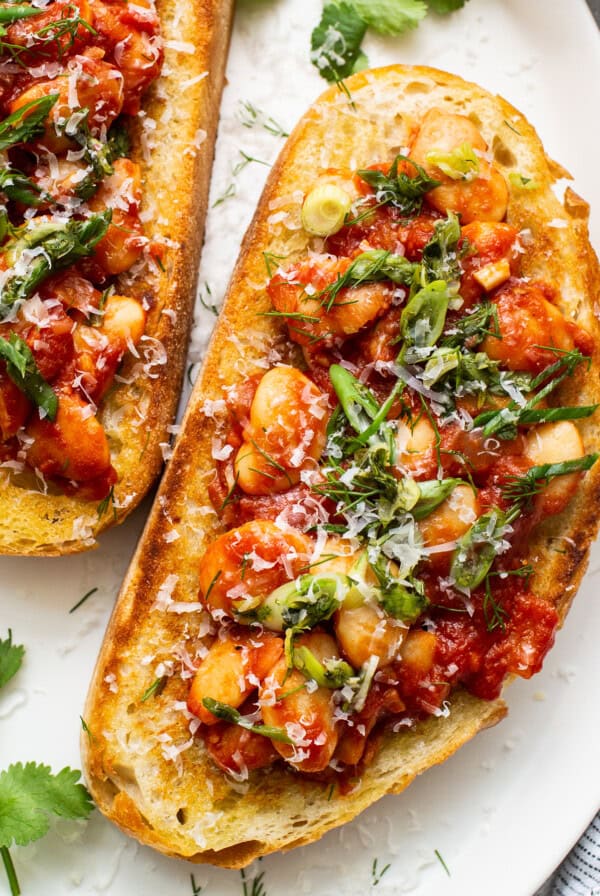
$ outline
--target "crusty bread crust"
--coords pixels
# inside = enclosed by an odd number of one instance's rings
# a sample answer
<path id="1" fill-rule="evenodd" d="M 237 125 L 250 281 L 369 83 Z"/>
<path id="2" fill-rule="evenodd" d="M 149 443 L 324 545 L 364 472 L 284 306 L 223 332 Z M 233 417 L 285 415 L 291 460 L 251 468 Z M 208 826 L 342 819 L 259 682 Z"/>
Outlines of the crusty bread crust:
<path id="1" fill-rule="evenodd" d="M 122 276 L 120 291 L 143 299 L 150 307 L 145 335 L 137 350 L 142 357 L 129 356 L 119 373 L 122 379 L 103 401 L 99 417 L 108 435 L 112 462 L 119 476 L 114 492 L 114 501 L 99 515 L 96 502 L 87 502 L 58 493 L 50 487 L 46 495 L 33 477 L 17 483 L 6 472 L 0 495 L 0 554 L 61 555 L 95 547 L 97 534 L 111 525 L 122 522 L 143 497 L 159 473 L 162 463 L 161 444 L 171 441 L 167 428 L 173 421 L 180 392 L 196 293 L 198 269 L 233 7 L 233 0 L 156 0 L 165 47 L 165 69 L 144 100 L 142 116 L 133 121 L 133 157 L 142 167 L 143 193 L 141 212 L 149 238 L 165 242 L 164 270 Z"/>
<path id="2" fill-rule="evenodd" d="M 200 740 L 190 739 L 187 721 L 175 702 L 186 700 L 187 686 L 178 673 L 169 677 L 162 693 L 141 703 L 140 698 L 156 676 L 156 664 L 176 658 L 175 673 L 186 662 L 178 648 L 198 630 L 198 559 L 204 547 L 220 530 L 206 493 L 214 466 L 210 450 L 224 388 L 269 365 L 264 358 L 273 350 L 270 361 L 294 359 L 278 321 L 258 314 L 269 309 L 263 251 L 286 257 L 286 264 L 305 249 L 307 236 L 298 226 L 302 199 L 322 167 L 359 167 L 390 158 L 405 144 L 409 120 L 436 106 L 474 117 L 501 170 L 535 178 L 536 190 L 512 188 L 507 221 L 532 233 L 532 243 L 524 263 L 524 275 L 539 276 L 556 284 L 563 297 L 562 312 L 592 333 L 596 346 L 591 366 L 563 388 L 560 401 L 590 404 L 600 401 L 599 329 L 594 315 L 599 290 L 598 264 L 587 235 L 587 205 L 570 191 L 561 203 L 551 188 L 566 173 L 547 158 L 532 126 L 505 101 L 460 78 L 428 68 L 393 66 L 353 76 L 347 83 L 353 102 L 335 88 L 327 91 L 298 124 L 271 173 L 232 278 L 228 296 L 151 515 L 121 591 L 94 674 L 84 715 L 91 733 L 82 740 L 84 767 L 89 787 L 100 809 L 114 822 L 145 843 L 174 856 L 235 868 L 271 851 L 306 844 L 353 817 L 385 793 L 402 791 L 416 775 L 445 759 L 480 730 L 501 720 L 506 710 L 501 700 L 487 703 L 460 691 L 453 696 L 449 717 L 430 719 L 409 730 L 387 735 L 375 760 L 349 795 L 331 794 L 328 787 L 279 767 L 252 774 L 247 782 L 234 786 L 211 762 Z M 539 527 L 527 553 L 536 570 L 532 590 L 554 604 L 563 620 L 585 569 L 589 546 L 597 530 L 600 493 L 600 464 L 588 473 L 568 510 Z M 592 417 L 579 425 L 586 451 L 597 449 L 600 439 L 597 418 Z"/>

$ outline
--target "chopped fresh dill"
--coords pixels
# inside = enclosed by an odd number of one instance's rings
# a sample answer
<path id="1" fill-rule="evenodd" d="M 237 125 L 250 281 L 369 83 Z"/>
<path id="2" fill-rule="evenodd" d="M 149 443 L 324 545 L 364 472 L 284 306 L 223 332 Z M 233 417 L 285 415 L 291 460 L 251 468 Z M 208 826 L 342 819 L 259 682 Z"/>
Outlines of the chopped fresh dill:
<path id="1" fill-rule="evenodd" d="M 216 317 L 219 315 L 219 311 L 215 301 L 213 298 L 211 289 L 209 284 L 205 281 L 203 289 L 199 289 L 199 299 L 202 306 Z M 205 292 L 207 297 L 205 299 Z"/>
<path id="2" fill-rule="evenodd" d="M 251 879 L 248 878 L 244 869 L 240 870 L 243 888 L 243 896 L 266 896 L 266 891 L 263 879 L 265 872 L 262 872 Z"/>
<path id="3" fill-rule="evenodd" d="M 277 255 L 273 253 L 267 251 L 263 251 L 263 257 L 265 264 L 267 275 L 270 279 L 273 275 L 273 267 L 279 267 L 278 262 L 285 259 L 288 256 Z"/>
<path id="4" fill-rule="evenodd" d="M 193 387 L 194 383 L 194 379 L 192 379 L 193 371 L 196 366 L 195 362 L 188 364 L 186 376 L 189 385 Z"/>
<path id="5" fill-rule="evenodd" d="M 196 883 L 194 874 L 190 874 L 190 879 L 192 890 L 192 896 L 200 896 L 203 890 L 203 886 Z"/>
<path id="6" fill-rule="evenodd" d="M 112 509 L 113 515 L 115 522 L 117 518 L 116 505 L 115 507 L 114 484 L 108 494 L 97 506 L 97 514 L 100 519 L 108 512 L 110 506 Z"/>
<path id="7" fill-rule="evenodd" d="M 380 871 L 378 868 L 378 859 L 374 858 L 371 870 L 372 880 L 372 885 L 377 886 L 385 874 L 389 869 L 392 865 L 390 863 L 386 864 Z"/>
<path id="8" fill-rule="evenodd" d="M 234 167 L 232 172 L 234 177 L 240 174 L 248 164 L 253 163 L 260 164 L 267 167 L 271 167 L 271 163 L 265 161 L 249 155 L 242 150 L 239 150 L 239 154 L 243 157 Z"/>
<path id="9" fill-rule="evenodd" d="M 243 126 L 247 128 L 252 128 L 258 125 L 274 136 L 283 137 L 288 137 L 289 133 L 272 117 L 268 116 L 249 101 L 240 101 L 238 111 L 238 118 Z"/>
<path id="10" fill-rule="evenodd" d="M 234 494 L 236 490 L 238 484 L 239 476 L 239 470 L 235 476 L 234 480 L 219 509 L 220 513 L 231 503 L 235 500 Z"/>
<path id="11" fill-rule="evenodd" d="M 84 718 L 80 715 L 80 720 L 82 729 L 86 734 L 90 742 L 91 743 L 95 743 L 97 740 L 95 736 L 94 736 Z"/>
<path id="12" fill-rule="evenodd" d="M 232 182 L 228 186 L 222 195 L 216 199 L 213 203 L 212 208 L 215 208 L 222 204 L 229 199 L 235 196 L 237 191 L 236 184 Z"/>
<path id="13" fill-rule="evenodd" d="M 518 130 L 518 129 L 513 126 L 509 121 L 505 119 L 503 122 L 506 126 L 516 134 L 519 136 L 523 136 L 522 135 Z"/>
<path id="14" fill-rule="evenodd" d="M 70 614 L 76 611 L 84 602 L 88 600 L 88 598 L 98 591 L 98 587 L 94 587 L 87 592 L 68 612 Z"/>
<path id="15" fill-rule="evenodd" d="M 167 676 L 163 676 L 156 679 L 146 690 L 140 699 L 140 703 L 145 703 L 151 696 L 159 696 L 163 691 L 167 681 Z"/>
<path id="16" fill-rule="evenodd" d="M 215 574 L 213 578 L 210 583 L 206 593 L 204 596 L 204 602 L 207 603 L 212 590 L 222 573 L 222 570 L 218 570 Z"/>
<path id="17" fill-rule="evenodd" d="M 436 850 L 435 848 L 434 853 L 448 876 L 451 877 L 450 872 L 443 858 L 440 853 L 437 849 Z"/>

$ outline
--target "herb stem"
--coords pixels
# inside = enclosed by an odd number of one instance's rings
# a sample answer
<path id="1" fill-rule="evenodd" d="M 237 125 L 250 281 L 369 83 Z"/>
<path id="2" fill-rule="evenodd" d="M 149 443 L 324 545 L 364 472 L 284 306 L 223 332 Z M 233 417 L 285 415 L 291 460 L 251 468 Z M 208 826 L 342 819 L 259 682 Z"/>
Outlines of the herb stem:
<path id="1" fill-rule="evenodd" d="M 98 591 L 98 587 L 94 587 L 87 592 L 69 611 L 69 615 L 74 612 L 90 597 L 96 592 Z"/>
<path id="2" fill-rule="evenodd" d="M 0 849 L 0 853 L 6 872 L 11 893 L 11 896 L 20 896 L 21 892 L 13 862 L 8 847 L 2 846 Z"/>

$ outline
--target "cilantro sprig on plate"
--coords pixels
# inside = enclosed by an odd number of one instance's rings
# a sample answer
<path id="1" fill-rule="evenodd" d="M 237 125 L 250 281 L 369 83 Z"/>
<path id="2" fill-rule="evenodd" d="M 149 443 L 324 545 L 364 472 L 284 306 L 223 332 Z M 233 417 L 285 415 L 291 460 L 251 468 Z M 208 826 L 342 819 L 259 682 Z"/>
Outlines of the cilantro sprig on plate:
<path id="1" fill-rule="evenodd" d="M 9 850 L 14 845 L 23 846 L 44 836 L 49 828 L 51 815 L 74 820 L 87 818 L 93 808 L 92 799 L 83 784 L 79 782 L 81 772 L 66 767 L 54 776 L 48 766 L 31 762 L 25 764 L 18 762 L 0 772 L 0 857 L 4 866 L 12 896 L 20 896 L 20 889 L 16 873 Z M 20 669 L 25 651 L 24 647 L 13 643 L 10 628 L 7 639 L 0 640 L 0 687 L 6 685 Z"/>
<path id="2" fill-rule="evenodd" d="M 387 36 L 395 36 L 416 28 L 429 10 L 439 14 L 445 14 L 462 8 L 467 0 L 388 0 L 328 0 L 324 7 L 321 20 L 311 34 L 311 60 L 324 78 L 331 82 L 337 82 L 368 66 L 368 59 L 361 47 L 363 39 L 368 28 Z"/>
<path id="3" fill-rule="evenodd" d="M 86 819 L 94 807 L 87 790 L 79 781 L 81 772 L 66 767 L 54 776 L 48 766 L 31 762 L 25 764 L 15 763 L 0 773 L 0 852 L 6 871 L 12 896 L 18 896 L 20 889 L 9 849 L 13 845 L 25 845 L 42 837 L 48 832 L 52 815 L 70 819 Z"/>

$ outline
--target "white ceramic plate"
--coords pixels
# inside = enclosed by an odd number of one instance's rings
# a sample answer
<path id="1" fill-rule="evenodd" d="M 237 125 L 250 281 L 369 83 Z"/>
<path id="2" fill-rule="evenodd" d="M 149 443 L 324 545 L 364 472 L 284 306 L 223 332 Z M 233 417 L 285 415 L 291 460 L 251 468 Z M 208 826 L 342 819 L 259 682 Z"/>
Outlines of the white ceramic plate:
<path id="1" fill-rule="evenodd" d="M 374 888 L 373 862 L 379 872 L 390 863 L 373 892 L 425 896 L 531 896 L 567 851 L 600 805 L 600 785 L 597 762 L 600 724 L 596 710 L 600 683 L 596 633 L 600 627 L 600 548 L 595 549 L 581 592 L 542 673 L 532 681 L 514 683 L 508 694 L 511 715 L 500 726 L 477 737 L 446 764 L 427 773 L 399 797 L 387 797 L 355 821 L 308 848 L 264 860 L 246 873 L 249 879 L 263 871 L 267 896 L 295 893 L 322 896 L 362 896 Z M 535 123 L 550 153 L 575 174 L 577 189 L 597 206 L 592 219 L 593 242 L 600 247 L 600 169 L 598 165 L 600 82 L 600 42 L 584 0 L 471 0 L 462 11 L 446 19 L 428 18 L 413 35 L 399 39 L 369 39 L 365 44 L 374 65 L 397 61 L 434 65 L 462 75 L 506 96 Z M 67 764 L 78 767 L 79 719 L 88 682 L 111 606 L 147 510 L 146 504 L 122 527 L 103 538 L 100 549 L 87 555 L 53 560 L 0 560 L 0 635 L 11 626 L 15 640 L 28 646 L 23 669 L 0 696 L 0 769 L 17 760 L 47 761 L 56 771 Z M 320 15 L 321 0 L 239 0 L 213 183 L 213 203 L 235 182 L 237 195 L 211 209 L 201 279 L 220 300 L 267 169 L 255 161 L 233 176 L 241 151 L 264 162 L 272 161 L 282 141 L 260 126 L 245 128 L 239 120 L 239 101 L 249 101 L 289 129 L 324 86 L 308 62 L 309 33 Z M 203 896 L 242 894 L 241 875 L 166 859 L 124 837 L 96 813 L 87 825 L 58 824 L 42 842 L 12 852 L 25 896 L 109 893 L 113 896 L 193 896 L 192 875 Z M 201 312 L 192 345 L 192 361 L 197 359 L 212 320 Z M 93 586 L 99 590 L 73 615 L 67 611 Z M 9 890 L 0 872 L 0 895 Z"/>

